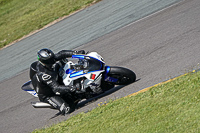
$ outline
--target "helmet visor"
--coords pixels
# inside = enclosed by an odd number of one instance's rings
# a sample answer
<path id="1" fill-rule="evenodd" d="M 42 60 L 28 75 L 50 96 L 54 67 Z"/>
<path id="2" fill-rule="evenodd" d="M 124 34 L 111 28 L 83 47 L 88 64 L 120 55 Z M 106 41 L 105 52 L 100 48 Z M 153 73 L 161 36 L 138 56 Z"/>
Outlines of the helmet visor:
<path id="1" fill-rule="evenodd" d="M 46 65 L 54 64 L 56 62 L 54 58 L 53 57 L 46 60 L 42 60 L 42 64 L 43 63 Z"/>

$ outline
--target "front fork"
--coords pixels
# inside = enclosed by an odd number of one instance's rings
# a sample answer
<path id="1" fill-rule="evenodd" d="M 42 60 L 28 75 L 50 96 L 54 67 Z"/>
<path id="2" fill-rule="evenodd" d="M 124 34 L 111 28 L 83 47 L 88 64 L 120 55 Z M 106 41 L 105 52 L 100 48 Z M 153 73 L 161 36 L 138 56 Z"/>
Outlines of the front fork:
<path id="1" fill-rule="evenodd" d="M 114 83 L 115 83 L 119 80 L 116 78 L 110 77 L 109 75 L 111 68 L 110 66 L 105 66 L 105 72 L 103 78 L 104 76 L 104 81 Z"/>

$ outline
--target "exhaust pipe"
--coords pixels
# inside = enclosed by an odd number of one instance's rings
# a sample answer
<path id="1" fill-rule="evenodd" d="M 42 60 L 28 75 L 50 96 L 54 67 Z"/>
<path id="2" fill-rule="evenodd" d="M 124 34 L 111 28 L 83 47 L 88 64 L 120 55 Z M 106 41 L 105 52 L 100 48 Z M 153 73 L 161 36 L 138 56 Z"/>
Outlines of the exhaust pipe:
<path id="1" fill-rule="evenodd" d="M 35 108 L 47 108 L 56 109 L 54 107 L 47 103 L 43 102 L 31 102 L 32 106 Z"/>

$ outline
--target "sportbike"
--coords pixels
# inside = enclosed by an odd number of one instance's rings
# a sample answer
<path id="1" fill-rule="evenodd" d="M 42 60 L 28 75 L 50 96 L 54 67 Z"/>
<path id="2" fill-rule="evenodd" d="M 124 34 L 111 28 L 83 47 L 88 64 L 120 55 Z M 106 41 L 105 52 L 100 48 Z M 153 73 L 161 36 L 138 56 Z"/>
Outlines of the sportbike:
<path id="1" fill-rule="evenodd" d="M 67 103 L 71 103 L 71 108 L 75 108 L 75 107 L 81 100 L 85 99 L 89 99 L 103 93 L 108 90 L 112 88 L 116 85 L 127 85 L 136 81 L 136 74 L 131 70 L 126 68 L 114 66 L 107 66 L 104 61 L 102 57 L 96 52 L 90 52 L 84 55 L 73 55 L 72 58 L 68 58 L 64 61 L 65 65 L 59 69 L 59 76 L 60 76 L 64 85 L 74 85 L 78 83 L 81 83 L 81 87 L 79 91 L 77 92 L 72 93 L 64 95 L 62 97 Z M 22 87 L 22 91 L 23 90 L 31 94 L 37 98 L 37 94 L 32 85 L 31 81 L 27 81 Z M 35 108 L 53 108 L 50 104 L 42 102 L 32 102 L 32 106 Z M 33 76 L 36 72 L 36 66 L 37 62 L 33 62 L 31 66 L 30 71 L 30 76 Z"/>

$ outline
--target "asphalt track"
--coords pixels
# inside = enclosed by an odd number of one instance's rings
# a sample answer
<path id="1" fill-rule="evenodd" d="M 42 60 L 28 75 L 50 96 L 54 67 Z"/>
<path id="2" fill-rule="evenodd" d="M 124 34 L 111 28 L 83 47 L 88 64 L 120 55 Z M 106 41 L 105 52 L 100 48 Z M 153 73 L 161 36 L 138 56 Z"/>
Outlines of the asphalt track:
<path id="1" fill-rule="evenodd" d="M 166 8 L 166 6 L 162 6 L 164 9 L 137 21 L 124 24 L 122 24 L 117 28 L 96 38 L 91 39 L 89 43 L 86 42 L 81 46 L 76 49 L 84 49 L 87 51 L 96 51 L 103 56 L 108 65 L 123 66 L 132 69 L 137 75 L 138 81 L 128 86 L 120 86 L 115 88 L 105 96 L 94 102 L 86 105 L 75 111 L 72 115 L 81 112 L 86 112 L 96 107 L 98 103 L 103 102 L 111 98 L 117 98 L 125 96 L 168 79 L 185 73 L 194 69 L 200 69 L 199 65 L 200 61 L 199 57 L 200 41 L 200 0 L 185 0 Z M 28 77 L 28 69 L 23 71 L 19 74 L 14 74 L 15 76 L 1 82 L 0 85 L 1 90 L 0 97 L 1 102 L 0 109 L 0 132 L 30 132 L 37 128 L 40 128 L 69 118 L 71 116 L 59 116 L 53 119 L 49 119 L 57 113 L 57 110 L 43 109 L 33 109 L 30 104 L 31 101 L 37 101 L 37 99 L 26 93 L 21 91 L 20 88 L 23 83 L 27 81 Z M 111 2 L 105 0 L 86 10 L 95 11 L 99 8 L 105 12 L 111 5 L 107 6 L 105 2 Z M 12 46 L 21 45 L 30 41 L 34 41 L 38 36 L 39 40 L 34 42 L 40 42 L 40 47 L 44 45 L 42 41 L 39 37 L 40 33 L 45 32 L 45 30 Z M 56 40 L 51 40 L 53 35 L 49 34 L 43 34 L 49 42 L 56 43 Z M 115 13 L 119 13 L 119 11 L 129 9 L 126 7 L 120 9 L 120 2 L 118 1 L 119 10 L 115 10 Z M 61 50 L 52 44 L 51 46 L 55 51 Z M 9 53 L 8 49 L 4 49 L 1 53 Z M 24 50 L 31 48 L 27 46 L 24 46 Z M 34 45 L 32 51 L 38 49 Z M 119 14 L 120 16 L 130 12 L 130 10 L 123 14 Z M 126 0 L 130 4 L 126 4 L 130 6 L 131 1 Z M 65 46 L 60 42 L 59 46 Z M 22 52 L 21 55 L 28 54 Z M 24 61 L 22 57 L 19 61 Z M 135 17 L 133 15 L 128 17 Z M 61 36 L 62 41 L 63 36 Z M 86 38 L 86 36 L 81 36 Z"/>

